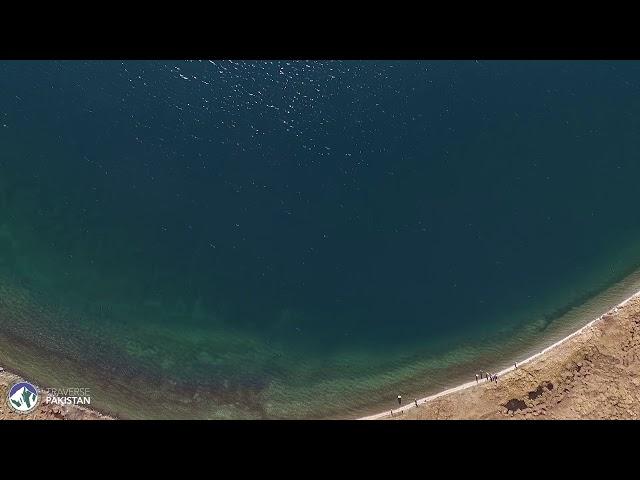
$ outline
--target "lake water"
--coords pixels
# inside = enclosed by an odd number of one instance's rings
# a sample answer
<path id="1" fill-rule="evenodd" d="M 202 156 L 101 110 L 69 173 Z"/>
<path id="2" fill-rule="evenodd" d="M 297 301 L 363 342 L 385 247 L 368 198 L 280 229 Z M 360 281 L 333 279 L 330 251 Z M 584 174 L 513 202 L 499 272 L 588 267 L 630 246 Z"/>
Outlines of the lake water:
<path id="1" fill-rule="evenodd" d="M 0 61 L 0 361 L 36 382 L 91 387 L 96 407 L 125 418 L 301 418 L 352 417 L 393 404 L 397 395 L 429 393 L 458 380 L 472 378 L 476 370 L 544 342 L 563 326 L 568 312 L 640 268 L 639 162 L 640 132 L 640 62 L 491 61 L 202 61 Z"/>

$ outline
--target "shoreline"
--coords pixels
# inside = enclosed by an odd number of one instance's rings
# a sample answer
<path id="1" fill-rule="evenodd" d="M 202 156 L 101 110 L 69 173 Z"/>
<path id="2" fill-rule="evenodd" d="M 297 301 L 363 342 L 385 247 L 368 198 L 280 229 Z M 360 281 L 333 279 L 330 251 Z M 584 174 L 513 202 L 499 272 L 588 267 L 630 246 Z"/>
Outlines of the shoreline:
<path id="1" fill-rule="evenodd" d="M 499 380 L 506 374 L 519 370 L 521 367 L 543 358 L 571 340 L 584 334 L 591 328 L 596 326 L 606 317 L 610 317 L 616 314 L 634 299 L 640 299 L 640 289 L 628 297 L 599 316 L 593 319 L 575 331 L 566 336 L 540 351 L 520 361 L 515 359 L 514 362 L 518 364 L 518 369 L 515 368 L 514 364 L 497 372 Z M 419 410 L 438 399 L 468 390 L 476 386 L 486 385 L 487 381 L 483 379 L 477 382 L 473 380 L 442 391 L 438 393 L 417 399 L 417 405 L 413 402 L 408 403 L 396 409 L 391 409 L 378 413 L 358 418 L 358 420 L 372 420 L 392 418 L 404 415 L 413 409 Z"/>
<path id="2" fill-rule="evenodd" d="M 3 369 L 0 374 L 0 420 L 11 419 L 76 419 L 80 420 L 91 419 L 96 420 L 100 419 L 113 420 L 118 418 L 92 408 L 79 405 L 47 405 L 41 404 L 36 411 L 28 415 L 21 415 L 10 410 L 4 401 L 9 387 L 12 383 L 25 377 L 10 370 Z M 637 299 L 638 311 L 640 313 L 640 289 L 608 310 L 559 340 L 522 360 L 517 361 L 518 369 L 514 368 L 513 364 L 497 372 L 501 386 L 511 378 L 502 379 L 505 375 L 515 371 L 525 371 L 524 367 L 536 361 L 553 357 L 560 347 L 565 345 L 572 340 L 584 335 L 594 327 L 598 327 L 603 320 L 614 317 L 631 302 Z M 493 382 L 489 383 L 484 380 L 477 382 L 472 380 L 417 400 L 418 406 L 408 399 L 406 404 L 401 407 L 387 410 L 378 413 L 356 418 L 360 420 L 394 419 L 422 410 L 437 401 L 442 399 L 455 401 L 474 387 L 493 386 Z M 46 390 L 36 384 L 41 393 Z"/>

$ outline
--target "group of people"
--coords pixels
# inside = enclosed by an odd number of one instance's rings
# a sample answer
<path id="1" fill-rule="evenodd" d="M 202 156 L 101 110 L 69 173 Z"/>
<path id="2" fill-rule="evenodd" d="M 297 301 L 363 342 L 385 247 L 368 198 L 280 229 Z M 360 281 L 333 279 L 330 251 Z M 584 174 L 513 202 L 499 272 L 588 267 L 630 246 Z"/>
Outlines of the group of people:
<path id="1" fill-rule="evenodd" d="M 476 374 L 475 376 L 476 380 L 476 383 L 479 383 L 479 379 L 486 378 L 486 381 L 493 381 L 497 383 L 498 378 L 498 374 L 491 374 L 487 372 L 481 372 L 480 375 Z M 517 362 L 514 362 L 514 369 L 518 369 L 518 365 Z"/>
<path id="2" fill-rule="evenodd" d="M 476 374 L 475 376 L 476 380 L 476 383 L 478 383 L 480 378 L 481 379 L 483 378 L 487 379 L 484 381 L 489 381 L 496 382 L 497 384 L 498 379 L 498 375 L 496 374 L 491 374 L 487 372 L 481 372 L 480 375 Z"/>
<path id="3" fill-rule="evenodd" d="M 498 381 L 498 374 L 493 374 L 486 372 L 481 372 L 480 375 L 475 374 L 476 383 L 479 383 L 479 380 L 484 378 L 486 382 L 487 381 L 491 381 L 497 383 Z M 398 405 L 402 405 L 402 398 L 399 394 L 397 398 Z M 516 369 L 518 368 L 517 363 L 518 362 L 514 362 L 514 368 Z M 418 402 L 416 398 L 414 401 L 416 407 L 418 406 Z M 391 416 L 393 416 L 393 410 L 391 410 Z"/>
<path id="4" fill-rule="evenodd" d="M 488 372 L 480 372 L 481 375 L 475 374 L 476 383 L 479 383 L 479 379 L 485 379 L 485 381 L 491 381 L 497 384 L 498 380 L 498 374 L 492 374 Z M 397 399 L 399 407 L 402 403 L 402 399 L 401 395 L 398 395 Z M 416 407 L 418 406 L 418 402 L 416 398 L 414 401 Z M 518 362 L 514 363 L 514 368 L 517 369 L 517 363 Z M 391 416 L 393 416 L 393 410 L 391 410 Z"/>

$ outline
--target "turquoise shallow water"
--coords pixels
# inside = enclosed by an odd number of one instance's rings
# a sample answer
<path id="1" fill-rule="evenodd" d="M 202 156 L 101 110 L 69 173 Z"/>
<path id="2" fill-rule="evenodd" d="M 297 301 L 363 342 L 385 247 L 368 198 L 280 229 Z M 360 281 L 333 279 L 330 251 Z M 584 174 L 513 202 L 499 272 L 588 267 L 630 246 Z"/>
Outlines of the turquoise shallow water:
<path id="1" fill-rule="evenodd" d="M 42 383 L 87 384 L 95 390 L 96 406 L 128 418 L 305 418 L 355 416 L 384 405 L 400 392 L 419 395 L 450 385 L 478 365 L 492 365 L 532 349 L 619 298 L 633 282 L 628 276 L 640 267 L 640 220 L 636 214 L 640 104 L 637 98 L 640 74 L 637 62 L 115 62 L 0 62 L 0 354 L 3 362 Z M 575 309 L 590 299 L 595 303 L 588 310 Z M 618 290 L 597 296 L 615 283 Z"/>

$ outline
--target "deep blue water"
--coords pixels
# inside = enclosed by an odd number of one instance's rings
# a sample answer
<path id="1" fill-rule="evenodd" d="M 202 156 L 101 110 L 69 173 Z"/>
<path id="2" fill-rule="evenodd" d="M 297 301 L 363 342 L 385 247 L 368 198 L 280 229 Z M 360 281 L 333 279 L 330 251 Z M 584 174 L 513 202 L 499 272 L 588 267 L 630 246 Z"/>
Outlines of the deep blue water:
<path id="1" fill-rule="evenodd" d="M 623 276 L 640 263 L 640 219 L 637 213 L 640 133 L 640 65 L 636 62 L 501 62 L 136 61 L 0 62 L 0 270 L 5 290 L 20 288 L 30 309 L 42 312 L 38 320 L 19 320 L 5 304 L 0 326 L 11 338 L 34 342 L 29 325 L 65 338 L 49 342 L 48 350 L 71 361 L 69 368 L 81 384 L 87 364 L 109 372 L 103 388 L 136 379 L 151 390 L 176 384 L 205 392 L 194 411 L 203 416 L 321 416 L 363 407 L 365 394 L 377 402 L 420 377 L 420 359 L 430 359 L 430 373 L 441 378 L 474 358 L 450 359 L 456 345 L 495 344 L 505 340 L 500 335 L 542 320 L 539 334 L 566 308 Z M 105 401 L 113 411 L 125 410 L 114 401 Z"/>

